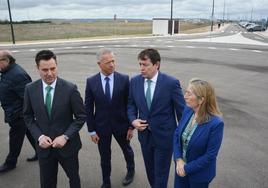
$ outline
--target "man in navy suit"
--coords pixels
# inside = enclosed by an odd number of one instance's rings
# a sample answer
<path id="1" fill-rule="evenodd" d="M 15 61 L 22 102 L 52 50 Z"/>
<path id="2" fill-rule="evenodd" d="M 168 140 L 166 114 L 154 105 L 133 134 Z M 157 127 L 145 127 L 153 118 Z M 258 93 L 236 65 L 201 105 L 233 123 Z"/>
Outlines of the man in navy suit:
<path id="1" fill-rule="evenodd" d="M 178 80 L 159 71 L 161 58 L 157 50 L 153 49 L 145 49 L 139 53 L 138 58 L 141 74 L 132 78 L 130 83 L 128 109 L 128 116 L 131 123 L 138 131 L 138 138 L 140 142 L 146 170 L 147 176 L 149 183 L 152 188 L 164 188 L 167 186 L 172 154 L 172 145 L 173 136 L 177 123 L 176 119 L 180 120 L 181 115 L 184 108 L 185 102 L 182 93 L 179 81 Z"/>
<path id="2" fill-rule="evenodd" d="M 85 104 L 87 116 L 86 123 L 87 121 L 88 130 L 92 141 L 98 145 L 98 147 L 101 159 L 101 164 L 103 181 L 102 188 L 107 188 L 111 187 L 110 177 L 111 173 L 111 140 L 113 135 L 123 152 L 127 168 L 127 173 L 121 184 L 125 186 L 129 184 L 133 181 L 135 171 L 134 170 L 134 153 L 130 145 L 130 140 L 133 135 L 133 128 L 129 123 L 127 116 L 127 106 L 129 83 L 129 76 L 115 72 L 115 56 L 113 52 L 107 49 L 100 49 L 97 55 L 97 62 L 100 68 L 100 73 L 88 78 L 86 83 L 85 100 Z"/>

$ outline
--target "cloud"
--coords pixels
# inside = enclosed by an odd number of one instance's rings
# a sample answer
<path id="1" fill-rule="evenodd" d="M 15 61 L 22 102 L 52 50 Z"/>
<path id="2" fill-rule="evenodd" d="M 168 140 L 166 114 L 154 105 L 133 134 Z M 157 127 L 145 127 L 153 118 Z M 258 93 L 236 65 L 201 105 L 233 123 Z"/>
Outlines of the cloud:
<path id="1" fill-rule="evenodd" d="M 157 17 L 170 17 L 170 0 L 118 0 L 114 1 L 108 0 L 75 0 L 77 1 L 69 0 L 48 0 L 44 1 L 36 0 L 10 0 L 12 10 L 13 20 L 23 20 L 32 19 L 34 20 L 48 18 L 112 18 L 114 14 L 117 14 L 118 18 L 140 18 L 151 19 Z M 222 18 L 223 14 L 223 5 L 225 1 L 225 8 L 226 18 L 235 19 L 250 18 L 252 7 L 253 9 L 253 18 L 259 19 L 267 17 L 268 7 L 268 0 L 254 0 L 246 1 L 242 0 L 215 0 L 215 18 Z M 174 18 L 211 18 L 212 0 L 174 0 L 173 11 Z M 0 19 L 9 19 L 6 2 L 1 1 L 0 8 Z"/>

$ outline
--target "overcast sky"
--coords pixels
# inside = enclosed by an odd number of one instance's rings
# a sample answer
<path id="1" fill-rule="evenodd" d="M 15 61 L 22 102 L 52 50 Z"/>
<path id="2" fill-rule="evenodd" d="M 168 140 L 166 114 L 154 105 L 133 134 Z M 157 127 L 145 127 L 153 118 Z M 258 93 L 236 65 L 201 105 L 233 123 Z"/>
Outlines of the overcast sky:
<path id="1" fill-rule="evenodd" d="M 18 0 L 9 0 L 12 11 L 12 16 L 14 21 L 29 20 L 34 20 L 48 18 L 63 18 L 67 19 L 74 18 L 113 18 L 114 14 L 116 14 L 118 18 L 136 18 L 141 19 L 164 18 L 170 17 L 170 0 L 93 0 Z M 215 0 L 215 17 L 220 19 L 223 18 L 224 2 L 225 1 L 225 18 L 234 19 L 251 19 L 251 10 L 253 19 L 268 18 L 268 0 L 219 0 Z M 210 18 L 212 6 L 212 0 L 173 0 L 174 3 L 173 8 L 173 14 L 175 18 Z M 3 20 L 9 19 L 7 4 L 7 0 L 0 0 L 0 19 Z"/>

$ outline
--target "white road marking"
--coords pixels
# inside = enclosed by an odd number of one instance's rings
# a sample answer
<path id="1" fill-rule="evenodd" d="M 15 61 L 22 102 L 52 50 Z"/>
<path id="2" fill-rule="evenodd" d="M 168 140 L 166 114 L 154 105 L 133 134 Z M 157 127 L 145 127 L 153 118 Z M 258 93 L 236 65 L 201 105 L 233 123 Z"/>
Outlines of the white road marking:
<path id="1" fill-rule="evenodd" d="M 240 49 L 232 48 L 227 49 L 233 51 L 238 51 Z"/>
<path id="2" fill-rule="evenodd" d="M 214 50 L 218 48 L 214 47 L 208 47 L 208 49 L 213 49 Z"/>
<path id="3" fill-rule="evenodd" d="M 186 46 L 186 48 L 197 48 L 194 46 Z"/>
<path id="4" fill-rule="evenodd" d="M 34 52 L 37 50 L 35 49 L 31 49 L 28 51 Z"/>
<path id="5" fill-rule="evenodd" d="M 256 39 L 261 40 L 265 40 L 263 38 L 257 37 L 253 37 Z"/>
<path id="6" fill-rule="evenodd" d="M 258 50 L 252 50 L 253 52 L 262 53 L 262 51 Z"/>

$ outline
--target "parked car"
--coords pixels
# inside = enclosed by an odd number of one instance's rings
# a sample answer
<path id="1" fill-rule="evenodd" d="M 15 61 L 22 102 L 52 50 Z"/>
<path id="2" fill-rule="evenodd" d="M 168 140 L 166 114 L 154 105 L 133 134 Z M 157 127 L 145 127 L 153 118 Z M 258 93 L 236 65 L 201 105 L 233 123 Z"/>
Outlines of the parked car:
<path id="1" fill-rule="evenodd" d="M 263 31 L 266 29 L 262 26 L 257 24 L 252 24 L 254 25 L 248 25 L 250 26 L 246 27 L 246 29 L 248 32 L 259 31 Z"/>

